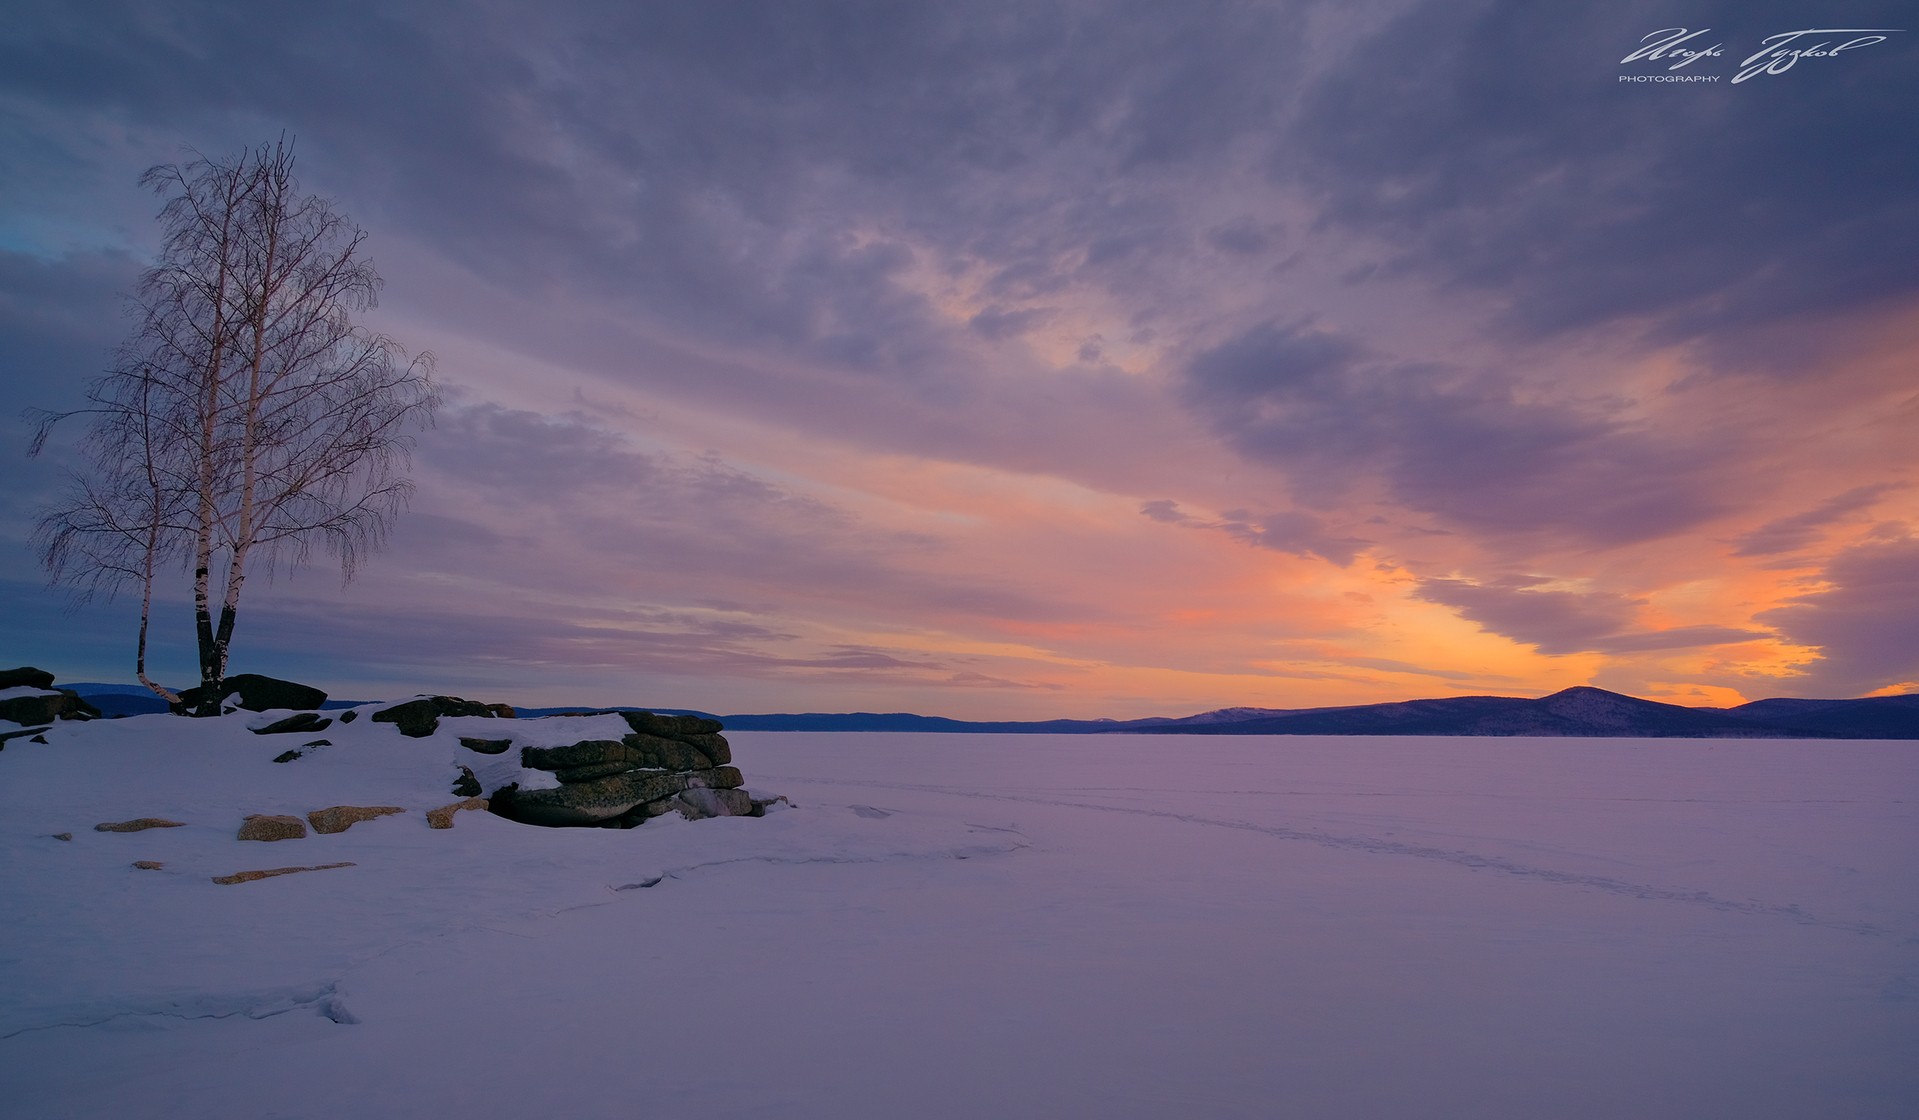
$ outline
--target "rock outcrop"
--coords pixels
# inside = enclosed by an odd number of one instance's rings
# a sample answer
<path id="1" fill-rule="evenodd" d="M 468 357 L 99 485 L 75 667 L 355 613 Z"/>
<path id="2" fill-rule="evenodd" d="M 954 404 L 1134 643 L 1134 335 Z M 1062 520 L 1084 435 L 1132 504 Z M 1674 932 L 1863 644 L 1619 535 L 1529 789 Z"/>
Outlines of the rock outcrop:
<path id="1" fill-rule="evenodd" d="M 95 825 L 94 830 L 98 832 L 125 833 L 136 832 L 154 828 L 169 828 L 184 827 L 186 823 L 165 818 L 153 817 L 144 817 L 120 822 L 103 822 Z"/>
<path id="2" fill-rule="evenodd" d="M 39 690 L 52 690 L 55 678 L 52 673 L 30 666 L 24 666 L 15 669 L 0 670 L 0 690 L 21 687 Z"/>
<path id="3" fill-rule="evenodd" d="M 465 717 L 514 718 L 514 711 L 510 706 L 490 704 L 448 696 L 437 695 L 419 697 L 372 713 L 371 720 L 395 724 L 403 735 L 417 738 L 431 736 L 437 729 L 439 719 L 444 716 Z"/>
<path id="4" fill-rule="evenodd" d="M 314 711 L 302 711 L 258 727 L 249 728 L 253 733 L 261 735 L 293 733 L 307 733 L 322 730 L 332 724 L 333 720 Z"/>
<path id="5" fill-rule="evenodd" d="M 305 710 L 319 709 L 327 700 L 327 694 L 322 690 L 302 684 L 256 674 L 238 674 L 224 678 L 214 691 L 223 708 L 230 700 L 235 707 L 251 711 L 264 711 L 282 709 Z M 207 699 L 209 690 L 201 686 L 181 691 L 179 710 L 194 711 Z"/>
<path id="6" fill-rule="evenodd" d="M 619 739 L 588 739 L 561 746 L 521 748 L 521 766 L 553 773 L 560 783 L 554 788 L 523 789 L 516 783 L 490 793 L 490 811 L 518 822 L 538 825 L 630 827 L 675 810 L 690 818 L 762 815 L 764 805 L 739 789 L 745 778 L 731 763 L 731 752 L 718 721 L 692 716 L 660 715 L 642 711 L 620 712 L 631 731 Z"/>
<path id="7" fill-rule="evenodd" d="M 55 688 L 53 674 L 30 666 L 0 671 L 0 720 L 22 725 L 50 725 L 57 720 L 80 720 L 100 718 L 101 713 L 72 690 Z M 5 738 L 16 737 L 24 732 L 11 732 Z"/>

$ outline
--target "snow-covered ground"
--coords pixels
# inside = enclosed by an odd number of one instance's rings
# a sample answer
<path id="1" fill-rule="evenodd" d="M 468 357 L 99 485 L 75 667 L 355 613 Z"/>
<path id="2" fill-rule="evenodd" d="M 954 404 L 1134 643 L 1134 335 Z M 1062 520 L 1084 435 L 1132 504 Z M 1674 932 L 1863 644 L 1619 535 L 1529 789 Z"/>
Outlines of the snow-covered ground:
<path id="1" fill-rule="evenodd" d="M 741 733 L 728 736 L 753 791 L 786 793 L 797 807 L 762 819 L 658 820 L 632 831 L 531 829 L 471 811 L 440 832 L 416 811 L 447 802 L 460 719 L 423 741 L 365 721 L 319 733 L 336 744 L 285 765 L 268 760 L 311 736 L 252 736 L 245 715 L 204 722 L 161 716 L 58 726 L 45 746 L 14 740 L 0 754 L 0 1108 L 5 1117 L 980 1117 L 1909 1118 L 1919 1109 L 1919 743 Z M 268 844 L 232 838 L 246 812 L 301 812 L 343 802 L 414 809 L 331 835 Z M 338 862 L 356 865 L 223 887 L 210 877 L 245 869 Z M 187 827 L 99 834 L 95 822 L 169 816 Z"/>

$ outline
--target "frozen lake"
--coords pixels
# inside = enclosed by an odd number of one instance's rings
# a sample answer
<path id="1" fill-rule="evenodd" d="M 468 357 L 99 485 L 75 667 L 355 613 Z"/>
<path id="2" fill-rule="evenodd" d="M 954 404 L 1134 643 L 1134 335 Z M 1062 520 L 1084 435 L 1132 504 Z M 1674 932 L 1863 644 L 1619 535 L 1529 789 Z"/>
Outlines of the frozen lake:
<path id="1" fill-rule="evenodd" d="M 1919 743 L 736 733 L 728 736 L 753 789 L 787 794 L 798 807 L 761 820 L 659 821 L 634 831 L 532 830 L 469 813 L 450 834 L 383 820 L 311 842 L 361 866 L 222 889 L 189 874 L 126 872 L 131 839 L 83 834 L 67 845 L 44 839 L 54 824 L 167 807 L 161 769 L 109 782 L 48 749 L 0 754 L 4 887 L 20 908 L 0 944 L 0 1098 L 20 1117 L 328 1116 L 978 1117 L 1907 1118 L 1919 1109 Z M 230 832 L 174 830 L 145 843 L 171 869 L 232 864 Z M 208 779 L 179 799 L 266 798 L 239 778 Z M 107 727 L 101 758 L 135 758 L 131 733 Z"/>

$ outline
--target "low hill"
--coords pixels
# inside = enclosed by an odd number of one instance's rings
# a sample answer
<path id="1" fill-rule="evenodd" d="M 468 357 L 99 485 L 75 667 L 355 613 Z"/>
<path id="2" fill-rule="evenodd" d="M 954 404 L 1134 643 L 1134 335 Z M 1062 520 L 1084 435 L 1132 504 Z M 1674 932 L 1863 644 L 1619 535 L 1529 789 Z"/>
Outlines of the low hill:
<path id="1" fill-rule="evenodd" d="M 1636 698 L 1589 686 L 1577 686 L 1540 698 L 1477 696 L 1422 699 L 1367 705 L 1301 709 L 1226 708 L 1183 717 L 1154 717 L 1126 720 L 971 721 L 909 713 L 797 713 L 717 715 L 730 731 L 769 731 L 1078 734 L 1236 734 L 1437 736 L 1510 736 L 1893 739 L 1919 740 L 1919 694 L 1853 699 L 1770 698 L 1730 708 L 1689 707 Z M 166 710 L 159 700 L 138 686 L 85 683 L 69 686 L 109 717 Z M 522 709 L 526 716 L 601 710 L 575 707 Z M 660 708 L 658 712 L 707 716 L 712 713 Z M 327 707 L 351 707 L 355 701 L 328 701 Z"/>

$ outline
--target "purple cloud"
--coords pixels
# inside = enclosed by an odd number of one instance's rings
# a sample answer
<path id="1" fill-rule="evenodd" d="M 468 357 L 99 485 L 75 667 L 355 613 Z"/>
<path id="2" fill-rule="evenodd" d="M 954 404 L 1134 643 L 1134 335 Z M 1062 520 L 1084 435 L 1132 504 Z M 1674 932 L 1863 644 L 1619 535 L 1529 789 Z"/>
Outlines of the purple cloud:
<path id="1" fill-rule="evenodd" d="M 1823 574 L 1829 586 L 1759 615 L 1796 643 L 1819 648 L 1819 658 L 1807 668 L 1803 684 L 1816 695 L 1851 696 L 1879 688 L 1919 680 L 1919 572 L 1919 538 L 1905 536 L 1853 546 L 1836 555 Z"/>
<path id="2" fill-rule="evenodd" d="M 1769 637 L 1764 631 L 1715 626 L 1688 626 L 1655 631 L 1631 629 L 1636 611 L 1645 601 L 1610 592 L 1580 592 L 1540 589 L 1541 577 L 1511 576 L 1485 584 L 1457 579 L 1421 579 L 1414 597 L 1453 608 L 1483 629 L 1529 645 L 1548 655 L 1584 652 L 1623 653 L 1717 645 Z"/>

